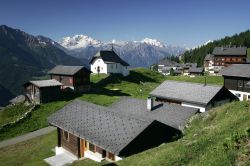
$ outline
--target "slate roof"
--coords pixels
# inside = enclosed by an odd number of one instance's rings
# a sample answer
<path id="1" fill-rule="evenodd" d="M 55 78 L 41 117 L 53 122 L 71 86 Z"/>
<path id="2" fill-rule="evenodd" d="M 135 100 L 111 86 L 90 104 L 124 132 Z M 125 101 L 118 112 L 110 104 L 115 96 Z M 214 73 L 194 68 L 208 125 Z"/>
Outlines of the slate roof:
<path id="1" fill-rule="evenodd" d="M 196 83 L 183 82 L 173 81 L 165 81 L 150 93 L 151 96 L 155 96 L 156 97 L 170 99 L 179 101 L 184 102 L 198 104 L 206 106 L 211 100 L 223 87 L 221 86 L 211 85 L 207 85 Z"/>
<path id="2" fill-rule="evenodd" d="M 206 61 L 213 60 L 214 56 L 213 54 L 207 54 L 204 59 Z"/>
<path id="3" fill-rule="evenodd" d="M 175 70 L 174 73 L 177 74 L 182 74 L 182 71 L 178 70 Z"/>
<path id="4" fill-rule="evenodd" d="M 196 68 L 197 67 L 197 63 L 185 63 L 185 65 L 184 63 L 182 67 L 185 68 Z"/>
<path id="5" fill-rule="evenodd" d="M 101 51 L 97 52 L 95 56 L 94 55 L 90 62 L 90 65 L 94 60 L 95 59 L 101 57 L 104 62 L 107 63 L 119 63 L 124 66 L 129 66 L 129 64 L 123 60 L 113 51 Z"/>
<path id="6" fill-rule="evenodd" d="M 203 73 L 204 69 L 202 68 L 197 68 L 193 67 L 195 68 L 189 68 L 189 72 L 192 73 Z"/>
<path id="7" fill-rule="evenodd" d="M 158 65 L 162 65 L 172 67 L 177 66 L 178 63 L 175 62 L 168 59 L 163 59 L 159 61 Z"/>
<path id="8" fill-rule="evenodd" d="M 48 120 L 50 124 L 63 129 L 73 134 L 74 135 L 84 139 L 100 147 L 117 155 L 119 155 L 119 152 L 138 135 L 154 121 L 149 120 L 145 120 L 139 119 L 129 116 L 124 115 L 111 110 L 105 107 L 89 103 L 76 99 L 49 117 Z"/>
<path id="9" fill-rule="evenodd" d="M 52 80 L 44 80 L 30 81 L 27 83 L 25 84 L 32 84 L 38 87 L 46 87 L 61 86 L 62 84 L 60 82 L 54 79 L 50 79 Z"/>
<path id="10" fill-rule="evenodd" d="M 49 71 L 48 70 L 48 74 L 52 74 L 63 75 L 70 75 L 70 76 L 75 74 L 79 71 L 84 68 L 89 71 L 89 69 L 83 66 L 68 66 L 58 65 L 56 66 L 52 69 Z"/>
<path id="11" fill-rule="evenodd" d="M 182 130 L 185 126 L 188 119 L 196 113 L 198 112 L 198 109 L 194 108 L 186 107 L 180 106 L 182 105 L 164 103 L 154 102 L 154 107 L 152 111 L 147 110 L 147 102 L 146 100 L 130 98 L 126 97 L 122 97 L 119 101 L 112 104 L 109 108 L 116 110 L 118 110 L 123 113 L 126 114 L 142 119 L 151 120 L 156 120 L 167 125 L 179 130 Z"/>
<path id="12" fill-rule="evenodd" d="M 233 64 L 231 65 L 223 70 L 221 73 L 223 76 L 228 76 L 241 77 L 250 78 L 250 64 Z"/>
<path id="13" fill-rule="evenodd" d="M 212 54 L 215 55 L 247 55 L 247 47 L 215 47 Z"/>

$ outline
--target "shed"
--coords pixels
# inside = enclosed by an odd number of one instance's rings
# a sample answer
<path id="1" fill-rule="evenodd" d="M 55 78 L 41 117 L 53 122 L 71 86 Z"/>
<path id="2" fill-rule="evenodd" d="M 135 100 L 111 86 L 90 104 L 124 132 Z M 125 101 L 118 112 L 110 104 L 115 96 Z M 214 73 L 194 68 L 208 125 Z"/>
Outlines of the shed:
<path id="1" fill-rule="evenodd" d="M 54 79 L 50 79 L 52 80 L 44 80 L 30 81 L 24 84 L 24 94 L 28 97 L 31 102 L 38 104 L 45 103 L 58 99 L 60 96 L 61 88 L 62 84 L 56 80 Z"/>
<path id="2" fill-rule="evenodd" d="M 56 66 L 47 73 L 50 75 L 51 79 L 55 79 L 63 84 L 63 89 L 69 88 L 77 92 L 85 92 L 90 90 L 90 71 L 87 67 L 83 66 L 65 66 L 60 65 Z"/>

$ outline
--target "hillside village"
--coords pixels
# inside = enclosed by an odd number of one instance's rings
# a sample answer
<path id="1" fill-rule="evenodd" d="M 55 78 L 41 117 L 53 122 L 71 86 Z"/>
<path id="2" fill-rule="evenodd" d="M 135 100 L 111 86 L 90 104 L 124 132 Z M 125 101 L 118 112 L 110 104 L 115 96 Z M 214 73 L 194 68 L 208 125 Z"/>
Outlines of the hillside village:
<path id="1" fill-rule="evenodd" d="M 169 143 L 182 137 L 190 119 L 199 115 L 206 116 L 212 110 L 222 106 L 227 105 L 232 102 L 240 101 L 245 102 L 250 101 L 250 65 L 247 61 L 247 53 L 245 47 L 220 48 L 216 47 L 212 55 L 208 54 L 204 60 L 204 66 L 205 70 L 201 67 L 197 67 L 197 63 L 189 63 L 181 64 L 167 60 L 160 61 L 158 65 L 158 72 L 162 75 L 160 83 L 146 90 L 144 86 L 146 82 L 154 81 L 146 76 L 136 75 L 132 76 L 135 71 L 128 68 L 129 64 L 119 57 L 115 50 L 101 50 L 90 60 L 90 68 L 83 66 L 68 66 L 58 65 L 48 71 L 49 79 L 43 80 L 30 80 L 23 85 L 24 93 L 11 100 L 11 107 L 19 106 L 20 102 L 32 107 L 31 110 L 44 104 L 62 100 L 69 100 L 63 106 L 56 109 L 45 117 L 49 125 L 56 128 L 56 138 L 53 138 L 57 143 L 54 148 L 55 154 L 43 159 L 45 162 L 51 165 L 62 165 L 88 159 L 97 162 L 116 162 L 144 151 L 153 148 Z M 90 102 L 75 98 L 78 96 L 86 96 L 90 93 L 96 93 L 104 81 L 108 81 L 112 84 L 109 91 L 102 91 L 103 95 L 109 95 L 111 96 L 119 94 L 120 98 L 115 100 L 110 104 L 105 106 Z M 132 81 L 131 78 L 135 79 L 136 83 L 140 87 L 138 91 L 137 98 L 128 94 L 124 94 L 115 86 L 122 80 Z M 168 80 L 167 77 L 180 77 L 180 75 L 191 78 L 200 77 L 203 79 L 199 83 Z M 223 76 L 223 83 L 220 85 L 213 85 L 209 84 L 208 76 L 203 77 L 204 71 L 208 73 L 204 75 L 216 75 L 212 77 L 219 77 Z M 24 117 L 21 116 L 17 121 L 3 124 L 0 130 L 4 131 L 22 120 L 26 118 L 26 112 Z M 91 77 L 95 76 L 101 82 L 96 86 L 91 83 Z"/>

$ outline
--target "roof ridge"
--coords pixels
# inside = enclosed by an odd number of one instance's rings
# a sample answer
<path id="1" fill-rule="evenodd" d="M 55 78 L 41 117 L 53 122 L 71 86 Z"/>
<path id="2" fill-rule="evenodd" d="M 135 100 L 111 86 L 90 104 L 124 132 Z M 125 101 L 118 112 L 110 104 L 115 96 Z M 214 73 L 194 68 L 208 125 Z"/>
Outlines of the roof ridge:
<path id="1" fill-rule="evenodd" d="M 118 117 L 122 117 L 127 116 L 125 117 L 129 118 L 145 122 L 149 122 L 149 120 L 143 119 L 139 117 L 135 117 L 129 114 L 125 114 L 125 113 L 118 112 L 114 109 L 100 105 L 92 103 L 78 99 L 73 100 L 79 102 L 77 103 L 82 103 L 87 104 L 87 105 L 92 107 L 92 109 L 94 105 L 95 106 L 100 107 L 97 109 L 101 110 L 101 108 L 105 110 L 104 111 L 111 113 L 112 113 L 116 116 Z"/>
<path id="2" fill-rule="evenodd" d="M 170 80 L 165 80 L 162 84 L 165 82 L 169 82 L 167 81 L 171 82 L 182 83 L 191 84 L 204 85 L 204 83 L 190 82 L 186 81 L 182 81 Z M 217 87 L 224 87 L 222 85 L 208 84 L 206 84 L 206 86 Z"/>

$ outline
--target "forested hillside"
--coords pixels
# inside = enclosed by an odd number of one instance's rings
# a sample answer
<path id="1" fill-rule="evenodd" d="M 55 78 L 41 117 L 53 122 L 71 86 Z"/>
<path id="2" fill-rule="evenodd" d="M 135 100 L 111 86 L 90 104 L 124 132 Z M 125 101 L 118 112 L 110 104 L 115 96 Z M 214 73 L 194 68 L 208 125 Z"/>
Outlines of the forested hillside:
<path id="1" fill-rule="evenodd" d="M 216 40 L 203 46 L 190 50 L 185 52 L 183 56 L 184 56 L 184 61 L 187 62 L 197 62 L 198 65 L 201 66 L 203 65 L 203 61 L 206 55 L 206 54 L 211 53 L 216 46 L 244 46 L 249 48 L 250 46 L 250 30 L 248 30 L 246 31 L 238 34 L 232 35 L 234 36 L 228 37 L 228 36 L 222 39 Z"/>

